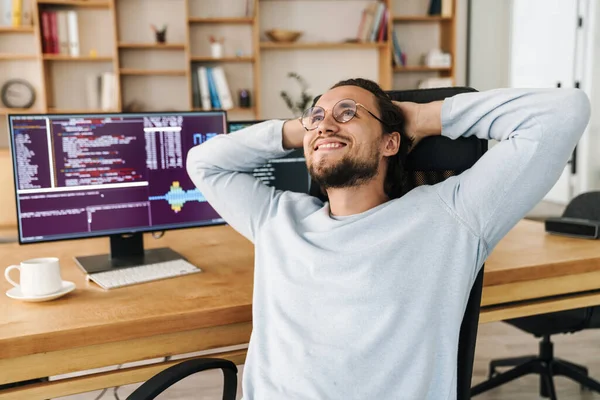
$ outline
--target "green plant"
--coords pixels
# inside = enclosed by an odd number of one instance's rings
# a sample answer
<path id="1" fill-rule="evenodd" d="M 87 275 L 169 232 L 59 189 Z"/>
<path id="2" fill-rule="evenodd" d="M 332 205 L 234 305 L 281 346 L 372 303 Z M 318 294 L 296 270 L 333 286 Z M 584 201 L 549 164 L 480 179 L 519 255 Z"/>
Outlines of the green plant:
<path id="1" fill-rule="evenodd" d="M 306 81 L 298 74 L 294 72 L 289 72 L 287 76 L 297 81 L 301 89 L 300 97 L 298 100 L 294 101 L 290 95 L 285 91 L 281 91 L 280 93 L 287 106 L 297 117 L 301 116 L 305 109 L 312 103 L 313 97 L 312 95 L 308 93 L 308 85 Z"/>

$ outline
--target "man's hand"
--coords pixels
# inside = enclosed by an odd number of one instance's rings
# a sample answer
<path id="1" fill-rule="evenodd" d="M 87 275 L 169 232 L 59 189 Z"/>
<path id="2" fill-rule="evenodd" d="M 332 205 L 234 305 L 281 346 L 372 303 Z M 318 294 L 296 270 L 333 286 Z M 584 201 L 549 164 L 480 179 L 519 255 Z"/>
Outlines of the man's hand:
<path id="1" fill-rule="evenodd" d="M 423 138 L 441 134 L 441 110 L 443 101 L 438 101 L 422 104 L 411 102 L 404 102 L 392 101 L 400 109 L 404 116 L 405 120 L 405 131 L 408 137 L 412 139 L 413 143 L 409 151 L 412 151 L 415 147 Z"/>

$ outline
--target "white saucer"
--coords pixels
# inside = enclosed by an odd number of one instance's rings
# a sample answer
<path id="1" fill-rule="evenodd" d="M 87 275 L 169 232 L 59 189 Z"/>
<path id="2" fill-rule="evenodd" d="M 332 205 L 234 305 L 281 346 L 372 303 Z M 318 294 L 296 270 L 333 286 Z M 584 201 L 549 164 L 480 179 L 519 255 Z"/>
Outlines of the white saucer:
<path id="1" fill-rule="evenodd" d="M 7 296 L 13 299 L 20 300 L 28 302 L 40 302 L 52 300 L 60 297 L 68 293 L 69 293 L 75 289 L 75 283 L 68 281 L 62 281 L 62 289 L 57 292 L 42 296 L 35 296 L 27 297 L 23 295 L 19 287 L 14 287 L 6 292 Z"/>

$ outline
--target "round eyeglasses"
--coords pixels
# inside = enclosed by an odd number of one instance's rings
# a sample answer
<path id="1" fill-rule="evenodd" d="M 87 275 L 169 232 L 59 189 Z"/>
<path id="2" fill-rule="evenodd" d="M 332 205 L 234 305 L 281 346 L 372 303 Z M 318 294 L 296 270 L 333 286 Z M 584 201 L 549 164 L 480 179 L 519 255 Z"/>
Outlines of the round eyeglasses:
<path id="1" fill-rule="evenodd" d="M 386 126 L 387 124 L 368 110 L 365 106 L 350 99 L 343 99 L 336 103 L 333 108 L 332 111 L 333 118 L 339 123 L 346 123 L 353 119 L 357 112 L 357 107 L 360 106 L 373 117 Z M 306 131 L 315 130 L 324 119 L 326 113 L 325 109 L 319 106 L 315 106 L 305 110 L 301 118 L 301 122 Z"/>

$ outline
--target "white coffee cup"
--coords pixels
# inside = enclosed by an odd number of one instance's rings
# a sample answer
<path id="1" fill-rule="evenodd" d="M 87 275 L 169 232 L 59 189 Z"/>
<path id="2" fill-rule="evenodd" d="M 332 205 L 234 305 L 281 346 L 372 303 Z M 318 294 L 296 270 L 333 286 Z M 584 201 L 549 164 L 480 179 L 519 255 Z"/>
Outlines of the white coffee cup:
<path id="1" fill-rule="evenodd" d="M 45 258 L 36 258 L 23 261 L 18 265 L 12 265 L 6 268 L 5 273 L 5 278 L 14 286 L 20 288 L 22 295 L 28 297 L 42 296 L 58 292 L 62 287 L 62 280 L 60 272 L 60 268 L 59 259 L 54 257 L 47 257 Z M 10 278 L 9 274 L 12 269 L 18 269 L 20 272 L 20 283 L 17 283 Z"/>

